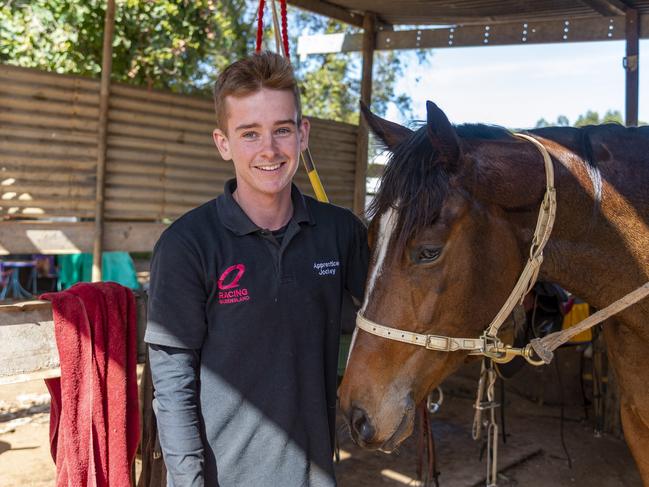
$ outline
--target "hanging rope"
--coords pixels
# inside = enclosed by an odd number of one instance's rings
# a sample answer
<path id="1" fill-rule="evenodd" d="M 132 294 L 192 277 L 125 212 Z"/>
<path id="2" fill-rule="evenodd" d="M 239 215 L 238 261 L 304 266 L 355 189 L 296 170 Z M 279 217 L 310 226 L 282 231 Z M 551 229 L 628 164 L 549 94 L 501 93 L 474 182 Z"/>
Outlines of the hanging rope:
<path id="1" fill-rule="evenodd" d="M 281 49 L 283 55 L 290 61 L 289 41 L 288 34 L 287 3 L 286 0 L 279 0 L 280 4 L 281 28 L 279 28 L 276 11 L 275 0 L 270 0 L 272 8 L 274 30 L 278 53 Z M 329 202 L 329 201 L 321 181 L 308 146 L 305 151 L 301 153 L 301 158 L 316 197 L 319 202 Z M 263 39 L 263 20 L 265 0 L 260 0 L 259 4 L 257 24 L 256 52 L 261 52 Z"/>
<path id="2" fill-rule="evenodd" d="M 259 5 L 257 23 L 257 28 L 256 47 L 255 51 L 258 53 L 261 52 L 262 43 L 263 37 L 263 19 L 265 3 L 265 0 L 260 0 Z"/>
<path id="3" fill-rule="evenodd" d="M 286 57 L 290 60 L 289 42 L 288 35 L 287 12 L 287 4 L 286 0 L 280 0 L 281 16 L 282 38 L 284 53 L 285 57 Z"/>
<path id="4" fill-rule="evenodd" d="M 486 487 L 497 487 L 498 445 L 498 425 L 496 421 L 496 414 L 495 409 L 501 406 L 495 400 L 495 385 L 497 377 L 493 361 L 484 358 L 482 362 L 479 382 L 474 406 L 475 412 L 472 430 L 472 436 L 475 441 L 481 437 L 482 429 L 486 429 L 487 436 L 485 441 L 487 452 Z M 483 420 L 483 413 L 487 413 L 487 418 Z"/>

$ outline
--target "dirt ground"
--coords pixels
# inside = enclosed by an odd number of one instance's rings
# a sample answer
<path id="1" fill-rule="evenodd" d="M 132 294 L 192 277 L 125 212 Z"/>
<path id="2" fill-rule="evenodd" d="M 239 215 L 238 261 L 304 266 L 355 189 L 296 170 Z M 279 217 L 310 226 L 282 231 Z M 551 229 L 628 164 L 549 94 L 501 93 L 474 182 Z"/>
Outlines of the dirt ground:
<path id="1" fill-rule="evenodd" d="M 498 452 L 499 464 L 498 487 L 524 486 L 529 487 L 595 486 L 600 487 L 642 487 L 641 481 L 632 458 L 623 440 L 607 435 L 595 435 L 592 423 L 583 419 L 583 409 L 574 407 L 564 411 L 564 441 L 572 462 L 571 469 L 560 441 L 560 407 L 541 406 L 519 396 L 509 393 L 506 400 L 506 444 L 500 443 Z M 474 398 L 464 393 L 446 392 L 444 404 L 432 421 L 438 459 L 439 483 L 441 487 L 475 487 L 485 485 L 486 461 L 480 459 L 482 444 L 471 439 Z M 417 460 L 417 443 L 415 435 L 406 440 L 397 453 L 389 455 L 361 450 L 346 436 L 341 443 L 345 459 L 338 464 L 337 469 L 340 487 L 355 487 L 420 485 L 416 482 Z M 457 384 L 452 384 L 457 378 L 451 378 L 451 388 L 457 390 Z"/>
<path id="2" fill-rule="evenodd" d="M 506 401 L 506 420 L 507 442 L 499 446 L 499 487 L 510 487 L 523 485 L 527 487 L 566 486 L 628 487 L 642 486 L 632 459 L 624 441 L 607 435 L 595 437 L 591 423 L 583 420 L 583 410 L 575 407 L 565 409 L 564 440 L 573 465 L 570 469 L 560 441 L 559 407 L 541 406 L 510 392 Z M 49 397 L 42 380 L 0 387 L 0 487 L 42 487 L 54 485 L 55 468 L 50 455 L 48 441 L 49 419 Z M 437 446 L 440 487 L 467 487 L 484 485 L 485 463 L 480 460 L 481 443 L 471 440 L 472 408 L 473 400 L 464 383 L 454 384 L 451 378 L 443 406 L 433 418 L 433 427 Z M 340 487 L 364 487 L 416 485 L 416 441 L 413 436 L 402 445 L 397 453 L 390 455 L 362 450 L 354 445 L 344 430 L 341 439 L 341 460 L 336 467 Z"/>

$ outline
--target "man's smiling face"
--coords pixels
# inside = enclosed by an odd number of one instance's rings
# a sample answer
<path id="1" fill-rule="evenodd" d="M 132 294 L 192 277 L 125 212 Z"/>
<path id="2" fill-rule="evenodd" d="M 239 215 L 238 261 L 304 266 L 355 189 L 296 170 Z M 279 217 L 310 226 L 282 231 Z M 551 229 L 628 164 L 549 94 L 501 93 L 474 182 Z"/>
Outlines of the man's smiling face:
<path id="1" fill-rule="evenodd" d="M 251 196 L 274 195 L 290 190 L 290 184 L 299 164 L 299 153 L 308 146 L 309 122 L 302 119 L 298 124 L 294 94 L 288 90 L 263 89 L 242 97 L 227 96 L 226 101 L 227 123 L 225 130 L 216 129 L 213 134 L 215 143 L 223 159 L 233 161 L 237 180 L 237 191 Z"/>

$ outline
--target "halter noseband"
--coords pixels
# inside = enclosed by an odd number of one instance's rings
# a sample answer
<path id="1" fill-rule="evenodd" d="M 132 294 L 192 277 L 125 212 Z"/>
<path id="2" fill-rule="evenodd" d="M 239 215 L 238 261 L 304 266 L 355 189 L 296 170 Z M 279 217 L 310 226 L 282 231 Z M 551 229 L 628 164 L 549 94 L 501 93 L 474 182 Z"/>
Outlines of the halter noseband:
<path id="1" fill-rule="evenodd" d="M 483 355 L 498 363 L 510 362 L 516 356 L 521 356 L 534 365 L 542 365 L 544 361 L 535 359 L 535 352 L 530 344 L 523 348 L 515 348 L 504 344 L 497 336 L 499 329 L 513 310 L 517 303 L 521 303 L 535 283 L 543 260 L 543 250 L 549 239 L 556 215 L 556 193 L 554 185 L 554 168 L 550 157 L 544 146 L 532 136 L 516 132 L 515 136 L 530 142 L 541 152 L 544 161 L 546 177 L 546 190 L 540 210 L 530 250 L 530 256 L 517 282 L 505 303 L 479 338 L 458 338 L 428 334 L 420 334 L 386 326 L 369 320 L 359 312 L 356 321 L 358 328 L 380 337 L 424 347 L 429 350 L 446 352 L 457 351 L 468 351 L 470 355 Z"/>

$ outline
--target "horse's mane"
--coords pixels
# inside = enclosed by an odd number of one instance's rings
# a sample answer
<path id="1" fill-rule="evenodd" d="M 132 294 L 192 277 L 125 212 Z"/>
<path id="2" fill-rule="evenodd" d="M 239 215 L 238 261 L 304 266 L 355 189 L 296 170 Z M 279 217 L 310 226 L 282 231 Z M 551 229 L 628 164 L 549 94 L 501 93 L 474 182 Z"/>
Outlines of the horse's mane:
<path id="1" fill-rule="evenodd" d="M 444 164 L 439 161 L 439 155 L 430 142 L 425 124 L 395 147 L 385 169 L 378 192 L 367 211 L 367 215 L 372 218 L 394 207 L 399 214 L 397 251 L 401 251 L 409 239 L 417 232 L 432 225 L 438 218 L 449 190 L 450 176 Z M 649 137 L 649 127 L 629 128 L 614 124 L 579 128 L 567 127 L 552 127 L 530 130 L 530 134 L 536 134 L 552 140 L 571 138 L 576 152 L 594 172 L 597 168 L 590 139 L 592 132 L 629 130 L 642 137 Z M 480 124 L 463 124 L 455 127 L 458 138 L 466 140 L 511 140 L 515 136 L 508 130 L 499 126 Z M 601 182 L 594 180 L 597 194 L 601 191 Z"/>
<path id="2" fill-rule="evenodd" d="M 498 140 L 503 140 L 510 139 L 513 137 L 511 132 L 507 129 L 503 127 L 495 125 L 477 124 L 462 124 L 455 127 L 456 132 L 460 138 L 467 139 Z"/>
<path id="3" fill-rule="evenodd" d="M 417 130 L 407 139 L 395 147 L 386 166 L 377 195 L 368 209 L 368 216 L 372 218 L 385 212 L 391 207 L 399 211 L 398 249 L 402 249 L 409 238 L 417 231 L 433 224 L 438 217 L 449 189 L 450 174 L 438 160 L 439 154 L 433 148 L 424 125 Z M 513 137 L 510 132 L 501 127 L 479 124 L 467 124 L 454 127 L 458 136 L 464 139 L 500 140 Z"/>

